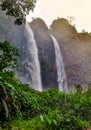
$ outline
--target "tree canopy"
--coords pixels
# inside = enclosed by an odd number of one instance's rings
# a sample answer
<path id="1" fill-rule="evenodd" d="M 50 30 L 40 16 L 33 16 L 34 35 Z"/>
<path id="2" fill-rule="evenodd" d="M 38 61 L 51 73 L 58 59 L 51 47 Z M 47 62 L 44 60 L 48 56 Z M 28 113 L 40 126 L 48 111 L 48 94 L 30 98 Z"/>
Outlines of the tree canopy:
<path id="1" fill-rule="evenodd" d="M 8 68 L 8 69 L 11 68 L 13 69 L 18 67 L 16 66 L 18 65 L 17 62 L 17 56 L 19 55 L 18 50 L 17 48 L 11 45 L 10 44 L 10 43 L 6 41 L 4 42 L 0 42 L 0 71 L 2 71 Z"/>
<path id="2" fill-rule="evenodd" d="M 15 23 L 18 24 L 23 24 L 21 23 L 25 22 L 26 15 L 29 14 L 30 9 L 32 12 L 35 6 L 36 0 L 0 0 L 0 6 L 2 10 L 6 12 L 6 15 L 14 16 L 16 18 Z"/>

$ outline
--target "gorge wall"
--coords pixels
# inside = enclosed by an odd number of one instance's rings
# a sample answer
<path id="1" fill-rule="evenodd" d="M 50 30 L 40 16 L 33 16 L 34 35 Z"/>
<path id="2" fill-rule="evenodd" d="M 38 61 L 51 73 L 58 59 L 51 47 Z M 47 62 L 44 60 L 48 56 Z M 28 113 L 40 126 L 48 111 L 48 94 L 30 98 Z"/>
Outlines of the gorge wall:
<path id="1" fill-rule="evenodd" d="M 43 20 L 42 20 L 38 18 L 39 19 L 33 20 L 34 21 L 30 23 L 30 25 L 34 33 L 35 39 L 38 47 L 39 53 L 39 57 L 41 68 L 41 73 L 43 88 L 45 89 L 54 87 L 58 88 L 57 77 L 57 72 L 55 58 L 55 53 L 53 41 L 51 37 L 48 29 L 46 25 Z"/>
<path id="2" fill-rule="evenodd" d="M 65 66 L 66 73 L 68 81 L 68 85 L 71 90 L 73 85 L 74 87 L 74 84 L 82 84 L 84 86 L 91 82 L 91 36 L 90 34 L 86 32 L 78 33 L 77 32 L 74 26 L 70 25 L 68 21 L 66 19 L 62 18 L 60 19 L 54 20 L 50 28 L 50 32 L 54 35 L 58 42 L 60 46 L 61 52 L 62 50 L 62 55 Z"/>
<path id="3" fill-rule="evenodd" d="M 91 82 L 91 36 L 87 33 L 77 33 L 77 32 L 74 26 L 70 25 L 67 20 L 63 19 L 60 19 L 54 20 L 49 30 L 48 28 L 44 22 L 44 21 L 38 18 L 39 19 L 34 19 L 30 24 L 30 26 L 34 34 L 34 36 L 38 49 L 38 55 L 40 63 L 40 70 L 43 89 L 53 88 L 54 87 L 58 88 L 57 74 L 57 70 L 55 52 L 53 41 L 50 34 L 51 34 L 55 37 L 59 44 L 64 64 L 64 68 L 67 76 L 67 79 L 69 90 L 73 89 L 74 84 L 78 84 L 79 83 L 85 86 L 89 83 Z M 28 40 L 26 36 L 26 31 L 25 25 L 19 26 L 14 24 L 14 19 L 8 16 L 5 16 L 4 13 L 0 13 L 0 41 L 2 41 L 6 40 L 17 47 L 18 48 L 20 53 L 19 62 L 20 66 L 19 71 L 17 75 L 24 83 L 28 83 L 32 85 L 32 76 L 28 69 L 29 65 L 28 62 L 29 58 L 31 59 L 29 52 L 29 45 Z"/>
<path id="4" fill-rule="evenodd" d="M 14 24 L 14 19 L 10 18 L 12 17 L 7 16 L 3 13 L 1 11 L 0 16 L 0 41 L 8 40 L 11 44 L 15 45 L 19 49 L 20 55 L 18 61 L 19 59 L 19 66 L 20 64 L 19 71 L 18 73 L 17 71 L 17 75 L 22 82 L 30 84 L 34 87 L 32 83 L 32 74 L 29 70 L 29 67 L 31 71 L 31 68 L 29 64 L 30 60 L 32 63 L 32 57 L 30 55 L 29 46 L 29 39 L 26 33 L 26 29 L 25 25 L 19 26 Z M 47 27 L 42 20 L 37 20 L 39 21 L 38 24 L 39 28 L 36 28 L 36 26 L 37 26 L 35 22 L 31 23 L 31 27 L 34 33 L 35 40 L 38 48 L 40 64 L 41 68 L 40 67 L 41 73 L 42 84 L 43 88 L 42 89 L 52 88 L 53 87 L 58 88 L 57 77 L 57 73 L 55 59 L 54 47 L 52 39 L 48 31 L 48 29 Z M 36 79 L 37 78 L 33 79 L 36 83 Z M 34 25 L 36 29 L 33 28 Z M 32 40 L 31 42 L 30 44 L 32 44 Z M 36 76 L 36 71 L 35 74 Z M 37 34 L 37 38 L 36 36 Z M 31 45 L 30 46 L 31 48 Z"/>

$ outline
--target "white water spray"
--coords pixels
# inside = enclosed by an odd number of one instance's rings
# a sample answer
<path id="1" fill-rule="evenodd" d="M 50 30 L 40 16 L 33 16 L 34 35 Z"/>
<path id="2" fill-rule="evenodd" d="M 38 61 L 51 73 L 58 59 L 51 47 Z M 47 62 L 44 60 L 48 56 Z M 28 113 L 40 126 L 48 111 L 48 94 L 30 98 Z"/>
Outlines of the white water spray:
<path id="1" fill-rule="evenodd" d="M 66 74 L 64 68 L 64 66 L 62 56 L 59 46 L 59 45 L 56 39 L 52 36 L 51 35 L 54 45 L 55 50 L 56 64 L 57 68 L 57 72 L 58 80 L 57 78 L 59 89 L 59 91 L 64 91 L 68 92 L 68 87 L 67 83 Z"/>
<path id="2" fill-rule="evenodd" d="M 29 24 L 27 22 L 25 26 L 26 28 L 25 33 L 28 43 L 28 51 L 27 49 L 28 53 L 28 59 L 26 59 L 27 63 L 27 67 L 28 73 L 30 73 L 32 81 L 31 85 L 32 85 L 33 88 L 39 91 L 42 91 L 41 74 L 40 71 L 40 65 L 39 61 L 38 52 L 37 46 L 35 41 L 33 32 Z"/>

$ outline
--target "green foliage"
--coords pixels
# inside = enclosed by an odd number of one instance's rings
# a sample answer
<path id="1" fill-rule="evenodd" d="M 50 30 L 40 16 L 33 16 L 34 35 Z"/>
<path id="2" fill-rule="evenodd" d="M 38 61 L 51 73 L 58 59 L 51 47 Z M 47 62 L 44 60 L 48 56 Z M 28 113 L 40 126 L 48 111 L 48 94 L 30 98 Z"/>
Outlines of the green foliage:
<path id="1" fill-rule="evenodd" d="M 5 71 L 7 72 L 3 71 L 5 72 L 0 72 L 0 109 L 1 107 L 0 112 L 0 120 L 5 121 L 5 120 L 9 120 L 15 117 L 16 115 L 16 117 L 21 115 L 20 108 L 21 110 L 21 101 L 20 103 L 21 94 L 18 90 L 17 92 L 15 85 L 16 87 L 17 85 L 18 84 L 18 88 L 19 87 L 20 81 L 18 82 L 18 80 L 16 80 L 15 76 L 14 78 L 14 72 L 10 71 Z M 14 84 L 15 83 L 17 82 L 18 83 L 17 84 Z"/>
<path id="2" fill-rule="evenodd" d="M 75 84 L 75 87 L 77 92 L 81 92 L 82 91 L 82 87 L 81 84 Z"/>
<path id="3" fill-rule="evenodd" d="M 0 120 L 1 124 L 5 129 L 6 130 L 10 129 L 11 130 L 19 130 L 17 129 L 24 130 L 73 130 L 82 130 L 89 127 L 89 122 L 91 119 L 91 94 L 88 89 L 88 91 L 84 93 L 79 92 L 79 91 L 72 93 L 68 94 L 63 92 L 60 92 L 56 89 L 50 89 L 47 91 L 39 92 L 32 89 L 29 85 L 25 84 L 23 84 L 15 77 L 14 72 L 10 71 L 5 71 L 0 73 Z"/>
<path id="4" fill-rule="evenodd" d="M 89 92 L 85 93 L 77 92 L 69 94 L 60 92 L 58 90 L 54 89 L 50 89 L 47 91 L 39 92 L 34 90 L 27 85 L 25 83 L 25 85 L 20 82 L 16 82 L 18 81 L 13 77 L 11 81 L 16 92 L 17 90 L 18 94 L 18 98 L 17 100 L 18 104 L 18 108 L 17 112 L 21 113 L 21 119 L 17 121 L 17 119 L 11 121 L 6 123 L 4 127 L 12 130 L 13 129 L 17 130 L 18 129 L 23 130 L 21 129 L 28 130 L 28 129 L 35 130 L 83 130 L 83 129 L 88 127 L 89 125 L 88 121 L 90 121 L 91 119 L 91 96 L 87 93 Z M 5 107 L 4 108 L 7 116 L 10 110 L 8 109 L 7 111 L 7 106 L 3 103 Z M 6 91 L 4 88 L 3 90 L 6 96 Z M 15 114 L 16 113 L 13 113 L 13 117 Z M 14 109 L 14 106 L 11 107 Z M 3 75 L 4 81 L 5 79 Z M 15 87 L 14 85 L 15 83 Z"/>
<path id="5" fill-rule="evenodd" d="M 19 112 L 19 109 L 20 103 L 18 99 L 19 97 L 19 93 L 18 95 L 17 91 L 14 89 L 15 88 L 6 82 L 1 82 L 0 80 L 0 91 L 1 89 L 0 96 L 0 104 L 1 108 L 0 111 L 0 118 L 2 121 L 10 119 L 14 117 L 14 116 L 19 114 L 20 116 Z"/>
<path id="6" fill-rule="evenodd" d="M 41 121 L 46 125 L 43 125 L 47 128 L 54 130 L 61 130 L 59 129 L 66 130 L 81 130 L 86 127 L 86 129 L 89 125 L 87 121 L 85 120 L 83 120 L 79 117 L 77 117 L 75 116 L 73 111 L 72 110 L 68 110 L 67 112 L 67 109 L 65 113 L 61 112 L 63 111 L 57 110 L 53 110 L 55 111 L 48 111 L 50 112 L 46 115 L 43 115 L 43 119 Z"/>
<path id="7" fill-rule="evenodd" d="M 14 16 L 16 18 L 15 23 L 19 25 L 20 24 L 24 23 L 25 22 L 25 18 L 27 14 L 28 14 L 31 9 L 32 12 L 35 6 L 36 0 L 1 0 L 0 3 L 1 1 L 0 5 L 2 10 L 6 11 L 6 14 L 12 16 Z"/>
<path id="8" fill-rule="evenodd" d="M 17 68 L 18 64 L 17 63 L 17 58 L 15 57 L 19 56 L 18 49 L 15 47 L 11 45 L 10 44 L 10 43 L 6 41 L 4 42 L 0 42 L 0 71 L 2 71 L 8 68 L 8 69 L 12 68 L 14 68 L 12 69 Z"/>
<path id="9" fill-rule="evenodd" d="M 31 101 L 29 99 L 31 95 L 31 92 L 33 96 L 34 95 L 38 92 L 29 87 L 31 86 L 26 84 L 22 84 L 15 76 L 13 71 L 3 71 L 5 72 L 0 72 L 0 113 L 1 117 L 0 115 L 0 120 L 4 121 L 6 120 L 10 120 L 14 118 L 15 117 L 19 117 L 17 116 L 25 118 L 27 116 L 31 117 L 32 115 L 33 114 L 29 115 L 29 114 L 34 112 L 31 112 L 32 108 L 31 107 Z"/>

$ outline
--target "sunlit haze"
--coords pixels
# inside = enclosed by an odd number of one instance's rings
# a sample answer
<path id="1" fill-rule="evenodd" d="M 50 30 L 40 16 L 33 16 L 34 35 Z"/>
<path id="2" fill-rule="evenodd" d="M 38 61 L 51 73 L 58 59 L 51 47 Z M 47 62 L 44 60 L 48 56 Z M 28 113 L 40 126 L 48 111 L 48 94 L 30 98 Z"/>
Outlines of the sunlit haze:
<path id="1" fill-rule="evenodd" d="M 84 29 L 89 32 L 91 32 L 91 14 L 90 16 L 91 8 L 91 0 L 37 0 L 36 6 L 33 13 L 29 13 L 31 14 L 27 17 L 28 22 L 29 21 L 31 20 L 31 17 L 37 18 L 38 17 L 42 18 L 48 26 L 52 23 L 53 20 L 59 18 L 57 17 L 62 18 L 60 17 L 68 19 L 69 15 L 70 17 L 74 17 L 73 21 L 73 25 L 74 23 L 78 31 L 80 31 Z"/>

